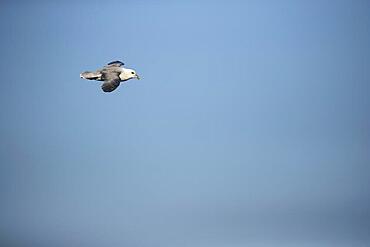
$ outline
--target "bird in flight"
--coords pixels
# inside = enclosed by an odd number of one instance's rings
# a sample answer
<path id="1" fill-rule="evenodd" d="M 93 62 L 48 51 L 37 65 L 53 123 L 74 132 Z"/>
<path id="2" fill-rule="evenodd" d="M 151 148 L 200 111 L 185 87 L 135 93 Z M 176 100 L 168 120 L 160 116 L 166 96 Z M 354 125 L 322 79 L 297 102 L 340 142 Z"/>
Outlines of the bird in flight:
<path id="1" fill-rule="evenodd" d="M 120 61 L 114 61 L 109 63 L 101 69 L 99 69 L 94 72 L 87 71 L 80 74 L 80 77 L 84 79 L 90 80 L 103 81 L 103 83 L 101 87 L 104 92 L 111 92 L 115 90 L 120 84 L 122 82 L 135 78 L 139 80 L 141 78 L 137 74 L 135 70 L 126 68 L 123 67 L 124 63 Z"/>

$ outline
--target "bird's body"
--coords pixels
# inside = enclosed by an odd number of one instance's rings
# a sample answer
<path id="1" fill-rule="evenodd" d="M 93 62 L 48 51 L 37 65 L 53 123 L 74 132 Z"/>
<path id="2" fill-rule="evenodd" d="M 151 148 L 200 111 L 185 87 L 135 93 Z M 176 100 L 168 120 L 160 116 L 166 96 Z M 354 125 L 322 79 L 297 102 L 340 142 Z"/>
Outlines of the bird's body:
<path id="1" fill-rule="evenodd" d="M 80 77 L 84 79 L 100 81 L 104 81 L 101 87 L 104 92 L 111 92 L 119 86 L 121 82 L 129 80 L 135 78 L 140 79 L 134 70 L 123 67 L 124 63 L 120 61 L 115 61 L 108 64 L 101 69 L 94 72 L 87 71 L 80 74 Z"/>

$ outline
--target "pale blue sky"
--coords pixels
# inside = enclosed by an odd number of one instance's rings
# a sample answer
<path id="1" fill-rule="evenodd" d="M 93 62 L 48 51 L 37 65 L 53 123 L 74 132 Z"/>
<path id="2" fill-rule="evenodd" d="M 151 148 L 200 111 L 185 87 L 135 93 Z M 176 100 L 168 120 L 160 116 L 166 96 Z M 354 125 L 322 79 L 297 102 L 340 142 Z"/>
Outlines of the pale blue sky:
<path id="1" fill-rule="evenodd" d="M 2 89 L 0 93 L 1 112 L 0 145 L 0 240 L 8 245 L 21 246 L 157 247 L 302 246 L 368 246 L 370 242 L 370 126 L 370 3 L 365 1 L 199 1 L 1 1 L 0 6 L 1 57 L 0 64 Z M 109 94 L 103 93 L 98 82 L 85 81 L 78 78 L 81 71 L 96 69 L 113 60 L 125 61 L 127 67 L 136 69 L 143 80 L 133 80 Z"/>

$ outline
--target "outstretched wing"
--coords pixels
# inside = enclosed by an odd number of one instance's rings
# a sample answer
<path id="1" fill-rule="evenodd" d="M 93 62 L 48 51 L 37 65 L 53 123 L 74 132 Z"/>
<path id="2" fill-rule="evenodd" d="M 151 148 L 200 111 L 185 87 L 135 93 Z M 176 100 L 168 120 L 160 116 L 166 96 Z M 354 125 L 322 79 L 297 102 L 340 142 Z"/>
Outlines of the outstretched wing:
<path id="1" fill-rule="evenodd" d="M 102 84 L 102 86 L 101 87 L 104 92 L 111 92 L 115 90 L 120 84 L 120 80 L 118 79 L 114 79 L 106 81 Z"/>
<path id="2" fill-rule="evenodd" d="M 103 78 L 104 82 L 101 87 L 104 92 L 111 92 L 115 90 L 120 84 L 120 80 L 121 81 L 119 77 L 119 73 L 109 72 L 111 73 L 104 73 L 103 71 Z"/>
<path id="3" fill-rule="evenodd" d="M 104 67 L 120 67 L 124 65 L 124 63 L 120 61 L 113 61 L 109 63 Z"/>

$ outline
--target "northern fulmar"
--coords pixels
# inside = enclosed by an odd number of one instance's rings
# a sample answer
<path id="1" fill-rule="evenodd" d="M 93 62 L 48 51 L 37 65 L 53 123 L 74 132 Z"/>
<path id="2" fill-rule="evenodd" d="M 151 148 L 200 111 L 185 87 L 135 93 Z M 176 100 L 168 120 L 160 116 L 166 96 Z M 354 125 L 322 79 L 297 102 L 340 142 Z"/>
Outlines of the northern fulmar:
<path id="1" fill-rule="evenodd" d="M 99 69 L 94 72 L 87 71 L 80 74 L 81 78 L 89 80 L 104 81 L 101 87 L 104 92 L 111 92 L 115 90 L 119 86 L 121 82 L 129 80 L 135 78 L 140 79 L 135 70 L 126 68 L 123 67 L 124 63 L 120 61 L 114 61 L 109 63 L 101 69 Z"/>

